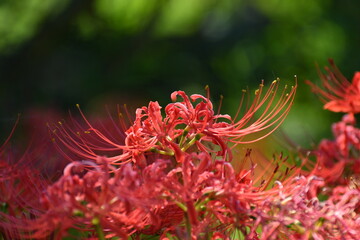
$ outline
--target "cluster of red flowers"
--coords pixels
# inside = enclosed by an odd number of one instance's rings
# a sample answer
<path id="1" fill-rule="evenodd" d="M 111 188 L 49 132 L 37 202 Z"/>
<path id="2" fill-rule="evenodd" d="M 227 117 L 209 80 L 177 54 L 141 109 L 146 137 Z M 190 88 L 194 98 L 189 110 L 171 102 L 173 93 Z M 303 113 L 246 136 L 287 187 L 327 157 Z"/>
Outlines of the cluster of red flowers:
<path id="1" fill-rule="evenodd" d="M 237 146 L 261 140 L 276 130 L 286 117 L 294 101 L 297 85 L 279 90 L 279 80 L 273 81 L 266 91 L 261 83 L 251 104 L 243 109 L 241 104 L 235 117 L 216 113 L 208 96 L 196 95 L 187 96 L 183 91 L 177 91 L 170 95 L 173 103 L 168 104 L 162 112 L 159 102 L 150 102 L 148 106 L 137 109 L 133 120 L 128 112 L 119 115 L 118 122 L 111 118 L 96 125 L 87 120 L 83 114 L 84 124 L 74 121 L 70 124 L 63 122 L 49 126 L 52 142 L 64 160 L 70 161 L 64 168 L 63 173 L 55 179 L 36 165 L 35 161 L 54 158 L 51 153 L 42 154 L 44 147 L 30 148 L 16 162 L 12 153 L 6 147 L 8 140 L 0 150 L 0 239 L 7 239 L 250 239 L 356 239 L 360 232 L 360 129 L 356 128 L 355 114 L 360 111 L 360 72 L 356 73 L 353 82 L 349 83 L 331 61 L 332 68 L 327 69 L 328 74 L 321 74 L 324 90 L 310 83 L 314 90 L 324 98 L 326 109 L 345 112 L 343 120 L 333 125 L 334 140 L 323 140 L 315 150 L 310 151 L 305 155 L 298 153 L 301 164 L 281 155 L 274 157 L 274 161 L 256 160 L 248 148 L 243 157 L 233 158 Z M 255 170 L 266 162 L 260 174 Z M 236 168 L 233 159 L 241 162 L 240 167 Z M 248 93 L 243 91 L 242 103 Z"/>

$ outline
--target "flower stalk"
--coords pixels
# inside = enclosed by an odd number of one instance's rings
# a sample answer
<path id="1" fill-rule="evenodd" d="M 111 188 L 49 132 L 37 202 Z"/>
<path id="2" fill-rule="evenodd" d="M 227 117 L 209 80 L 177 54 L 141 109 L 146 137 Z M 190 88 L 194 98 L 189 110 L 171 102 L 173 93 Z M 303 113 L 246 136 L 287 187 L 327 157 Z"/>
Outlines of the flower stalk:
<path id="1" fill-rule="evenodd" d="M 100 219 L 96 217 L 94 217 L 91 222 L 95 227 L 97 234 L 99 240 L 105 240 L 105 238 L 103 230 L 100 223 Z"/>

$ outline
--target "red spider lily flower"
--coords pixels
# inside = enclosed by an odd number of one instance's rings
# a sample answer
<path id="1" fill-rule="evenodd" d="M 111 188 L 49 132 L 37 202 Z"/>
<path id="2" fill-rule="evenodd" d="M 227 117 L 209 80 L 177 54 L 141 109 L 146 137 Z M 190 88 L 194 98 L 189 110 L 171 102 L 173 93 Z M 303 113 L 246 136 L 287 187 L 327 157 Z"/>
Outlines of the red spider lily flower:
<path id="1" fill-rule="evenodd" d="M 25 219 L 8 216 L 4 227 L 18 233 L 22 237 L 41 239 L 48 237 L 55 232 L 58 239 L 67 235 L 67 230 L 74 227 L 80 231 L 99 232 L 96 234 L 114 234 L 119 237 L 128 239 L 131 235 L 146 229 L 145 233 L 151 228 L 156 230 L 175 222 L 170 220 L 171 216 L 166 219 L 159 219 L 167 215 L 164 211 L 175 213 L 177 208 L 168 205 L 162 196 L 162 189 L 154 183 L 160 182 L 166 164 L 163 160 L 150 165 L 141 172 L 129 165 L 122 165 L 115 173 L 105 158 L 98 158 L 99 165 L 89 161 L 75 162 L 70 163 L 64 170 L 63 176 L 54 184 L 48 187 L 41 197 L 43 208 L 39 215 L 33 219 Z"/>
<path id="2" fill-rule="evenodd" d="M 42 167 L 39 167 L 43 164 L 42 159 L 39 159 L 41 155 L 45 155 L 43 150 L 44 150 L 46 143 L 40 142 L 35 149 L 31 144 L 20 157 L 17 149 L 9 143 L 19 122 L 19 118 L 18 118 L 9 136 L 0 148 L 0 202 L 4 205 L 8 205 L 9 208 L 5 210 L 13 215 L 20 213 L 20 211 L 9 209 L 16 206 L 19 209 L 29 207 L 37 209 L 38 205 L 36 196 L 40 194 L 50 183 L 41 171 L 44 171 Z"/>
<path id="3" fill-rule="evenodd" d="M 7 239 L 20 239 L 20 233 L 14 225 L 12 224 L 13 220 L 18 220 L 22 219 L 26 221 L 35 218 L 40 217 L 44 209 L 39 199 L 39 197 L 42 193 L 51 183 L 47 177 L 42 171 L 45 171 L 43 166 L 41 166 L 44 162 L 39 157 L 40 155 L 38 150 L 43 150 L 43 142 L 38 146 L 39 148 L 32 149 L 30 146 L 21 157 L 17 156 L 16 151 L 13 146 L 8 146 L 11 138 L 18 123 L 18 120 L 5 143 L 0 148 L 0 228 L 1 236 Z M 44 152 L 40 153 L 45 155 Z"/>
<path id="4" fill-rule="evenodd" d="M 40 196 L 42 207 L 32 219 L 8 216 L 2 226 L 12 233 L 13 238 L 22 238 L 44 239 L 56 232 L 56 237 L 60 239 L 68 235 L 67 230 L 72 227 L 80 231 L 85 231 L 94 236 L 99 234 L 109 237 L 116 236 L 124 238 L 132 237 L 136 239 L 143 235 L 161 234 L 165 236 L 175 236 L 179 239 L 201 239 L 205 232 L 217 231 L 218 235 L 231 236 L 233 228 L 239 228 L 245 235 L 254 222 L 251 216 L 251 209 L 256 207 L 267 198 L 272 195 L 278 195 L 279 190 L 277 186 L 264 192 L 262 186 L 254 186 L 256 182 L 250 179 L 243 181 L 250 176 L 249 172 L 236 173 L 229 162 L 221 160 L 213 160 L 209 153 L 188 153 L 180 150 L 177 157 L 183 159 L 180 165 L 169 160 L 158 159 L 144 168 L 140 168 L 130 163 L 122 165 L 118 168 L 111 166 L 106 158 L 99 157 L 96 163 L 89 161 L 74 161 L 65 168 L 63 176 L 55 183 L 48 187 Z M 252 239 L 258 239 L 253 232 Z"/>
<path id="5" fill-rule="evenodd" d="M 351 154 L 350 154 L 352 150 L 356 151 L 356 152 L 360 153 L 360 129 L 356 128 L 355 125 L 355 119 L 353 115 L 351 119 L 346 115 L 345 115 L 342 120 L 341 122 L 333 124 L 333 132 L 336 139 L 337 140 L 335 140 L 341 155 L 345 157 L 349 158 Z"/>
<path id="6" fill-rule="evenodd" d="M 277 185 L 266 191 L 263 185 L 258 185 L 255 179 L 251 178 L 253 168 L 246 172 L 236 173 L 232 166 L 229 162 L 221 160 L 214 161 L 208 153 L 203 152 L 199 154 L 194 153 L 190 154 L 183 152 L 184 158 L 180 167 L 176 167 L 168 173 L 166 178 L 163 179 L 161 184 L 166 188 L 165 194 L 168 200 L 177 203 L 184 211 L 187 217 L 189 228 L 184 230 L 184 235 L 179 235 L 180 239 L 190 238 L 190 234 L 193 239 L 199 239 L 202 233 L 217 231 L 229 236 L 233 235 L 236 228 L 248 237 L 247 230 L 254 222 L 250 214 L 252 208 L 256 208 L 259 204 L 272 195 L 278 195 L 279 189 Z M 257 234 L 252 232 L 250 239 L 256 239 Z M 274 179 L 265 179 L 270 182 Z M 272 174 L 270 178 L 276 177 Z M 169 232 L 172 232 L 169 228 Z M 243 179 L 250 178 L 247 180 Z"/>
<path id="7" fill-rule="evenodd" d="M 215 113 L 208 92 L 206 97 L 196 94 L 189 96 L 183 91 L 177 91 L 171 94 L 172 102 L 162 109 L 157 101 L 136 110 L 133 122 L 130 117 L 126 120 L 119 113 L 119 121 L 111 117 L 105 121 L 92 123 L 80 112 L 86 123 L 85 127 L 73 119 L 73 128 L 63 122 L 56 125 L 51 131 L 62 154 L 71 161 L 64 169 L 60 178 L 52 182 L 43 177 L 42 169 L 35 171 L 36 161 L 49 158 L 47 154 L 41 155 L 47 145 L 29 148 L 19 162 L 6 161 L 4 147 L 0 147 L 0 238 L 13 239 L 53 239 L 72 238 L 71 231 L 75 229 L 85 239 L 145 239 L 149 238 L 170 239 L 247 239 L 251 240 L 300 239 L 357 239 L 360 233 L 360 185 L 359 181 L 360 131 L 357 127 L 353 108 L 340 122 L 333 124 L 334 140 L 324 140 L 315 151 L 316 162 L 302 156 L 300 152 L 297 157 L 304 158 L 300 167 L 292 166 L 282 154 L 273 156 L 272 162 L 248 149 L 236 168 L 231 163 L 233 148 L 239 144 L 257 141 L 272 133 L 285 118 L 293 102 L 297 86 L 285 90 L 277 97 L 279 81 L 275 80 L 265 92 L 263 83 L 255 93 L 255 100 L 244 110 L 239 109 L 235 117 Z M 330 70 L 330 79 L 340 78 L 336 70 Z M 262 134 L 254 137 L 253 132 Z"/>
<path id="8" fill-rule="evenodd" d="M 20 168 L 20 164 L 13 165 L 9 165 L 4 163 L 0 169 L 0 201 L 4 208 L 2 209 L 11 215 L 16 216 L 21 213 L 22 210 L 27 208 L 35 210 L 32 214 L 35 214 L 41 208 L 37 198 L 41 193 L 50 183 L 41 177 L 39 171 L 24 166 Z"/>
<path id="9" fill-rule="evenodd" d="M 355 73 L 351 83 L 346 79 L 335 65 L 333 60 L 329 59 L 330 64 L 330 68 L 326 67 L 327 75 L 319 71 L 319 75 L 321 79 L 324 89 L 321 88 L 309 81 L 305 81 L 312 87 L 312 91 L 320 95 L 322 101 L 325 103 L 324 108 L 334 112 L 340 112 L 351 113 L 355 114 L 360 112 L 360 72 Z"/>
<path id="10" fill-rule="evenodd" d="M 98 156 L 108 155 L 112 155 L 115 157 L 108 157 L 109 161 L 114 162 L 121 162 L 126 163 L 126 160 L 130 158 L 130 153 L 123 154 L 123 150 L 126 149 L 124 141 L 126 137 L 125 132 L 129 125 L 128 121 L 120 111 L 118 107 L 118 119 L 114 118 L 111 114 L 106 118 L 97 118 L 95 123 L 90 124 L 90 123 L 81 112 L 79 105 L 77 105 L 87 126 L 86 128 L 75 119 L 72 118 L 61 121 L 53 125 L 47 124 L 50 130 L 50 134 L 53 136 L 52 140 L 60 153 L 69 161 L 73 161 L 85 159 L 91 159 L 96 161 Z M 127 110 L 125 107 L 125 111 L 127 114 Z"/>
<path id="11" fill-rule="evenodd" d="M 353 174 L 357 174 L 360 172 L 359 167 L 360 162 L 359 158 L 360 152 L 360 129 L 355 127 L 355 116 L 352 114 L 346 114 L 341 121 L 333 124 L 332 129 L 335 140 L 330 140 L 326 139 L 322 140 L 316 150 L 313 151 L 317 158 L 316 166 L 314 166 L 312 174 L 314 174 L 325 179 L 329 183 L 333 183 L 340 180 L 340 178 L 345 179 Z"/>
<path id="12" fill-rule="evenodd" d="M 360 219 L 354 212 L 358 210 L 360 202 L 359 194 L 359 190 L 350 190 L 347 186 L 343 186 L 336 188 L 329 194 L 329 198 L 324 201 L 320 201 L 315 193 L 320 192 L 323 187 L 327 188 L 324 182 L 319 178 L 312 176 L 307 177 L 302 177 L 294 178 L 292 183 L 277 195 L 270 196 L 254 209 L 251 214 L 256 220 L 252 231 L 260 227 L 262 230 L 260 239 L 316 239 L 320 240 L 329 239 L 356 239 L 360 231 L 358 223 Z"/>
<path id="13" fill-rule="evenodd" d="M 24 166 L 20 167 L 22 165 L 20 164 L 9 165 L 0 160 L 1 165 L 0 170 L 0 231 L 6 239 L 19 239 L 19 232 L 10 225 L 12 219 L 25 219 L 27 220 L 39 217 L 44 209 L 39 200 L 39 197 L 44 190 L 50 183 L 41 177 L 40 173 L 35 169 Z"/>
<path id="14" fill-rule="evenodd" d="M 150 102 L 148 106 L 137 109 L 134 123 L 125 132 L 125 144 L 120 144 L 113 141 L 111 136 L 113 132 L 102 132 L 84 118 L 88 128 L 79 132 L 90 132 L 91 138 L 85 138 L 78 134 L 74 134 L 71 130 L 67 129 L 60 124 L 54 132 L 60 142 L 73 152 L 87 159 L 96 159 L 99 151 L 108 152 L 118 150 L 122 153 L 108 157 L 112 164 L 122 164 L 130 161 L 135 162 L 140 166 L 145 166 L 151 152 L 164 155 L 174 156 L 178 148 L 182 151 L 186 151 L 190 148 L 196 147 L 200 151 L 212 152 L 223 159 L 231 160 L 231 152 L 226 143 L 231 142 L 237 144 L 257 141 L 271 134 L 283 121 L 288 113 L 293 102 L 296 91 L 296 84 L 287 93 L 286 86 L 277 100 L 276 95 L 279 85 L 279 80 L 275 80 L 264 94 L 264 85 L 260 84 L 259 89 L 255 91 L 255 98 L 253 102 L 240 119 L 232 118 L 228 115 L 214 114 L 213 105 L 209 98 L 196 94 L 189 97 L 182 91 L 177 91 L 171 94 L 171 98 L 174 102 L 165 107 L 165 117 L 162 117 L 161 106 L 156 102 Z M 263 136 L 248 140 L 243 139 L 247 136 L 261 131 Z M 253 121 L 255 114 L 262 111 L 258 118 Z M 176 101 L 178 96 L 182 97 L 183 101 Z M 201 101 L 194 106 L 194 101 Z"/>

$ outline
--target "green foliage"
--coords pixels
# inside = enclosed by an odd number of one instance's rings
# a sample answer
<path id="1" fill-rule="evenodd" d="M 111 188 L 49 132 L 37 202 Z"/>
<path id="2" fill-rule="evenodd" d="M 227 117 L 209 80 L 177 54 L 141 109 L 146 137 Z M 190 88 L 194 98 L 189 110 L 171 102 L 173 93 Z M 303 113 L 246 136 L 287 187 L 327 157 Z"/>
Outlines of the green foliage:
<path id="1" fill-rule="evenodd" d="M 277 77 L 292 82 L 294 73 L 299 76 L 299 92 L 294 109 L 298 111 L 316 112 L 320 105 L 313 106 L 313 101 L 317 101 L 303 84 L 304 79 L 317 80 L 314 62 L 318 62 L 321 67 L 330 56 L 350 79 L 359 60 L 359 29 L 356 23 L 360 22 L 358 11 L 360 2 L 346 0 L 341 2 L 328 0 L 311 1 L 249 0 L 198 1 L 184 0 L 132 0 L 98 0 L 86 1 L 40 0 L 12 1 L 0 2 L 0 74 L 4 80 L 0 93 L 1 120 L 31 106 L 54 106 L 66 109 L 78 102 L 90 105 L 95 102 L 104 102 L 110 98 L 119 103 L 131 102 L 136 105 L 151 99 L 167 100 L 166 92 L 180 89 L 195 93 L 208 84 L 216 101 L 220 94 L 224 95 L 224 112 L 235 113 L 242 89 L 256 85 L 264 78 L 267 84 Z M 296 119 L 290 115 L 284 126 L 292 137 L 301 139 L 308 137 L 298 130 L 314 123 L 311 118 L 299 128 L 294 128 Z M 314 128 L 317 132 L 305 133 L 318 141 L 318 137 L 331 123 L 325 119 L 326 124 Z M 328 115 L 319 112 L 318 118 L 327 119 Z"/>
<path id="2" fill-rule="evenodd" d="M 35 35 L 37 30 L 46 19 L 59 12 L 65 6 L 67 1 L 50 0 L 46 1 L 37 0 L 17 1 L 8 1 L 1 1 L 0 6 L 0 51 L 6 53 L 12 50 L 13 47 L 31 39 Z"/>

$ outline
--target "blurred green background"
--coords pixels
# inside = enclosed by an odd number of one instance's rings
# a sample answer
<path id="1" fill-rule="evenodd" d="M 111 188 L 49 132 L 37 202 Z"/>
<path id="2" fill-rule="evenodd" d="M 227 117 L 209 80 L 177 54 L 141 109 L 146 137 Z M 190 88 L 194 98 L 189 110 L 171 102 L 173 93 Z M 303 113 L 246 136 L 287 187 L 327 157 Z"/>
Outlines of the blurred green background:
<path id="1" fill-rule="evenodd" d="M 263 78 L 268 84 L 277 77 L 291 84 L 295 73 L 299 78 L 299 90 L 294 107 L 284 125 L 285 131 L 299 143 L 307 145 L 317 141 L 323 136 L 330 136 L 330 124 L 341 116 L 322 111 L 322 105 L 303 81 L 307 79 L 318 82 L 315 63 L 325 67 L 328 58 L 333 58 L 346 77 L 351 79 L 355 70 L 360 70 L 360 1 L 348 0 L 338 1 L 334 0 L 298 1 L 282 0 L 83 0 L 70 1 L 61 0 L 0 0 L 0 77 L 1 131 L 8 130 L 14 122 L 18 113 L 30 108 L 51 108 L 66 111 L 70 109 L 75 110 L 75 104 L 79 102 L 86 113 L 108 104 L 126 103 L 134 108 L 145 104 L 150 100 L 158 100 L 163 106 L 170 101 L 169 96 L 172 91 L 181 89 L 191 93 L 204 93 L 203 87 L 208 84 L 215 103 L 221 94 L 225 96 L 222 113 L 235 113 L 243 87 L 255 88 Z"/>

